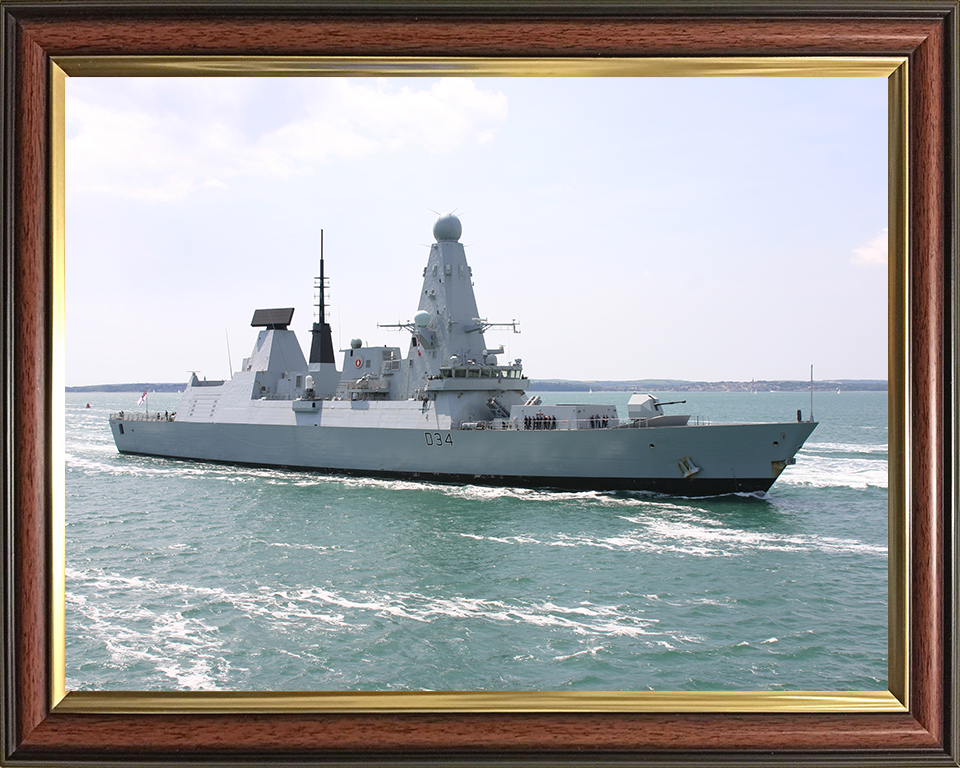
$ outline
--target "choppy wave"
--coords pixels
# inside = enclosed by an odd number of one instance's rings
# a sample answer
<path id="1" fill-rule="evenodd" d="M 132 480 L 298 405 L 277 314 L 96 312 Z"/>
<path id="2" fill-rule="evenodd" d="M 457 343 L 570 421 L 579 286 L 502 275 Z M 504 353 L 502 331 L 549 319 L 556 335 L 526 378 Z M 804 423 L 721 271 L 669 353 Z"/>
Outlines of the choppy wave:
<path id="1" fill-rule="evenodd" d="M 888 488 L 888 463 L 885 456 L 881 459 L 867 459 L 821 455 L 804 454 L 797 457 L 797 464 L 786 469 L 777 482 L 780 484 L 821 488 L 851 488 L 855 489 L 874 488 Z"/>
<path id="2" fill-rule="evenodd" d="M 190 690 L 212 690 L 218 688 L 218 681 L 229 677 L 229 664 L 223 657 L 224 644 L 215 625 L 198 617 L 186 617 L 183 611 L 131 603 L 119 607 L 110 602 L 110 590 L 119 588 L 127 596 L 131 591 L 144 597 L 158 597 L 157 586 L 144 580 L 100 575 L 94 579 L 95 587 L 86 579 L 78 579 L 79 572 L 68 569 L 66 603 L 68 614 L 73 611 L 83 617 L 81 633 L 95 638 L 108 655 L 107 665 L 122 670 L 143 663 L 162 674 L 177 687 Z M 71 580 L 80 582 L 80 592 L 68 588 Z M 68 686 L 72 682 L 68 673 Z"/>
<path id="3" fill-rule="evenodd" d="M 296 624 L 306 619 L 321 623 L 311 625 L 311 629 L 335 630 L 347 627 L 361 628 L 365 625 L 359 621 L 365 614 L 391 616 L 426 623 L 437 618 L 470 618 L 501 622 L 517 622 L 545 626 L 562 626 L 583 634 L 636 636 L 654 634 L 658 620 L 623 613 L 619 606 L 584 604 L 573 606 L 562 606 L 550 601 L 513 602 L 458 596 L 427 595 L 419 593 L 372 593 L 350 594 L 319 587 L 289 590 L 260 589 L 254 592 L 238 592 L 108 574 L 100 572 L 67 569 L 68 603 L 82 613 L 105 622 L 112 596 L 128 599 L 135 594 L 139 601 L 161 601 L 172 596 L 180 598 L 183 611 L 195 610 L 198 605 L 225 604 L 242 611 L 245 615 L 264 618 L 277 627 Z M 152 615 L 139 608 L 133 612 L 117 609 L 114 617 L 127 619 Z M 178 620 L 161 616 L 162 623 L 181 628 L 193 621 L 177 613 Z M 350 618 L 342 611 L 319 611 L 319 607 L 350 611 Z M 201 634 L 210 630 L 197 621 Z M 93 593 L 96 597 L 85 597 L 84 593 Z"/>
<path id="4" fill-rule="evenodd" d="M 623 605 L 583 602 L 569 606 L 552 600 L 481 599 L 458 595 L 426 594 L 418 592 L 349 592 L 326 588 L 229 590 L 125 576 L 96 569 L 67 569 L 68 632 L 92 639 L 108 653 L 108 665 L 119 672 L 141 665 L 154 669 L 175 688 L 210 691 L 229 686 L 232 672 L 230 658 L 237 654 L 230 636 L 237 625 L 253 624 L 243 645 L 246 653 L 253 653 L 264 644 L 256 639 L 269 637 L 282 651 L 285 636 L 315 639 L 315 632 L 346 633 L 351 637 L 364 637 L 372 622 L 415 622 L 426 627 L 435 622 L 454 622 L 465 629 L 475 622 L 555 632 L 570 638 L 624 638 L 642 642 L 650 648 L 670 648 L 700 644 L 704 639 L 690 632 L 661 629 L 659 620 Z M 554 655 L 556 660 L 593 655 L 605 646 L 595 644 L 582 651 Z M 289 652 L 298 657 L 316 655 L 317 649 L 303 653 Z M 68 684 L 82 687 L 82 682 L 68 679 Z M 660 598 L 648 596 L 642 600 L 651 603 Z"/>
<path id="5" fill-rule="evenodd" d="M 888 455 L 888 445 L 884 443 L 848 443 L 826 442 L 807 442 L 801 451 L 806 454 L 872 454 L 884 457 Z"/>
<path id="6" fill-rule="evenodd" d="M 609 537 L 595 537 L 588 534 L 576 535 L 562 535 L 549 539 L 538 539 L 528 536 L 495 537 L 466 533 L 458 534 L 463 537 L 506 544 L 535 544 L 552 547 L 591 547 L 616 551 L 642 551 L 660 553 L 671 553 L 707 557 L 728 557 L 742 555 L 755 550 L 797 552 L 855 553 L 880 556 L 887 556 L 887 547 L 868 544 L 861 541 L 824 536 L 779 534 L 711 526 L 704 521 L 699 524 L 656 517 L 634 517 L 624 516 L 623 519 L 641 526 L 640 530 Z"/>
<path id="7" fill-rule="evenodd" d="M 67 667 L 70 687 L 290 689 L 318 684 L 328 689 L 389 688 L 565 689 L 734 687 L 748 679 L 752 687 L 867 688 L 884 676 L 887 446 L 856 440 L 857 429 L 818 428 L 828 442 L 808 444 L 765 498 L 678 499 L 647 494 L 541 490 L 403 481 L 117 455 L 102 414 L 82 413 L 68 426 Z M 872 436 L 883 440 L 882 419 Z"/>
<path id="8" fill-rule="evenodd" d="M 645 524 L 645 531 L 668 541 L 681 542 L 693 542 L 692 552 L 727 555 L 742 553 L 751 550 L 762 550 L 788 552 L 854 553 L 887 556 L 887 547 L 868 544 L 855 540 L 816 535 L 784 534 L 700 525 L 679 521 L 655 519 L 633 521 Z"/>

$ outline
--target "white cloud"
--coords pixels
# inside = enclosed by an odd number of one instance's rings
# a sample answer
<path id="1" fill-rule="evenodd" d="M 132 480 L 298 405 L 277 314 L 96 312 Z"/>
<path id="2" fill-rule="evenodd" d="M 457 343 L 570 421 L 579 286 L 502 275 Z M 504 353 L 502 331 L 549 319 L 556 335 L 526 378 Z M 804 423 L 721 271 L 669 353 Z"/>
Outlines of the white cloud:
<path id="1" fill-rule="evenodd" d="M 285 123 L 260 133 L 244 127 L 243 116 L 257 112 L 256 89 L 238 81 L 221 81 L 214 87 L 203 79 L 179 81 L 181 88 L 173 91 L 170 83 L 143 83 L 139 98 L 131 98 L 129 89 L 110 103 L 68 91 L 67 183 L 70 190 L 94 190 L 125 197 L 159 200 L 177 199 L 203 186 L 226 186 L 237 177 L 287 177 L 314 172 L 318 164 L 337 158 L 355 159 L 410 148 L 430 152 L 448 152 L 466 144 L 491 142 L 507 116 L 507 98 L 503 93 L 479 90 L 471 79 L 443 78 L 425 86 L 390 87 L 385 81 L 356 82 L 343 79 L 306 80 L 291 91 L 296 94 L 292 116 Z"/>
<path id="2" fill-rule="evenodd" d="M 854 249 L 853 263 L 860 266 L 886 265 L 888 258 L 888 228 L 885 227 L 867 244 Z"/>

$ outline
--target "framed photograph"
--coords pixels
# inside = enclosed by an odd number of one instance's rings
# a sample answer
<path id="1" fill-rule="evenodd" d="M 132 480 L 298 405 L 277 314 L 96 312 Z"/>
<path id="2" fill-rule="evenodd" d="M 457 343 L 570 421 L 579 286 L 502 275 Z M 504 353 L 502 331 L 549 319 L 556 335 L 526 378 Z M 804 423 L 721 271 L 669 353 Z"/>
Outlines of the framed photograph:
<path id="1" fill-rule="evenodd" d="M 903 62 L 886 62 L 874 77 L 719 77 L 648 77 L 659 59 L 627 76 L 627 62 L 591 63 L 591 77 L 485 77 L 481 62 L 459 59 L 468 77 L 337 77 L 339 62 L 322 62 L 332 76 L 269 78 L 66 78 L 66 689 L 71 690 L 441 690 L 478 691 L 887 690 L 888 79 Z M 239 387 L 250 408 L 351 420 L 368 426 L 377 413 L 408 414 L 406 433 L 381 432 L 359 459 L 383 462 L 381 446 L 399 439 L 427 472 L 456 459 L 437 483 L 388 462 L 383 473 L 293 472 L 275 450 L 251 457 L 266 466 L 203 464 L 134 455 L 116 423 L 124 410 L 128 429 L 213 430 L 219 447 L 238 416 L 190 426 L 193 397 L 226 399 Z M 502 348 L 484 371 L 493 391 L 478 398 L 471 381 L 424 402 L 417 393 L 442 367 L 470 341 L 445 337 L 446 352 L 414 347 L 407 321 L 456 279 L 433 283 L 429 238 L 438 214 L 400 201 L 445 197 L 462 209 L 460 240 L 436 248 L 463 249 L 476 306 L 458 325 L 489 317 L 481 348 Z M 318 219 L 324 219 L 332 359 L 355 389 L 304 404 L 287 393 L 250 401 L 250 369 L 238 354 L 287 341 L 288 366 L 312 331 Z M 763 496 L 747 489 L 744 470 L 725 494 L 704 484 L 729 483 L 731 471 L 702 444 L 680 450 L 676 442 L 753 421 L 737 431 L 776 430 L 766 448 L 780 461 L 783 430 L 813 430 L 799 457 Z M 614 410 L 629 424 L 629 379 L 661 373 L 710 383 L 655 390 L 669 419 L 693 426 L 657 433 L 609 427 L 597 435 L 606 447 L 576 451 L 575 465 L 537 454 L 564 439 L 590 439 L 592 410 L 580 426 L 564 418 L 575 407 Z M 629 480 L 605 477 L 622 456 L 642 465 L 650 442 L 672 433 L 667 464 L 651 482 L 687 484 L 670 497 L 622 488 Z M 482 417 L 492 396 L 503 406 L 552 416 L 550 435 L 525 435 Z M 336 461 L 369 429 L 293 427 L 314 446 L 336 439 Z M 254 307 L 293 307 L 288 331 L 249 330 Z M 423 432 L 424 408 L 468 413 L 467 428 Z M 511 471 L 530 457 L 518 476 L 483 482 L 497 456 L 511 456 Z M 674 461 L 685 454 L 709 471 L 682 478 Z M 195 364 L 210 384 L 186 390 L 184 368 Z M 263 445 L 274 426 L 253 427 L 240 446 Z M 354 367 L 385 351 L 393 357 L 388 370 Z M 817 382 L 777 382 L 805 375 L 808 356 L 817 361 Z M 554 73 L 582 71 L 583 61 L 551 62 Z M 757 482 L 773 482 L 769 458 Z"/>
<path id="2" fill-rule="evenodd" d="M 886 762 L 919 757 L 938 764 L 957 764 L 956 562 L 956 83 L 956 3 L 925 3 L 922 11 L 894 2 L 877 11 L 798 5 L 696 7 L 597 5 L 587 11 L 560 4 L 531 8 L 496 2 L 464 9 L 446 5 L 203 6 L 168 3 L 146 6 L 3 2 L 4 267 L 5 433 L 4 712 L 3 759 L 25 764 L 76 761 L 435 763 L 529 762 L 718 763 Z M 64 91 L 68 76 L 266 76 L 406 74 L 589 76 L 869 76 L 887 79 L 889 204 L 889 660 L 888 691 L 529 692 L 464 691 L 172 693 L 68 691 L 64 676 L 64 259 Z"/>

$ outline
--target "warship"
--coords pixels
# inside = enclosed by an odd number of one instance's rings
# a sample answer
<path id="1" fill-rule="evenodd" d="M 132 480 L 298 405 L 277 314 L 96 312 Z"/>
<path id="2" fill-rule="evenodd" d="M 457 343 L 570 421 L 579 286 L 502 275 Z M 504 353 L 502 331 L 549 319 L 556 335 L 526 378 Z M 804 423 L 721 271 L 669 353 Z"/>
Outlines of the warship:
<path id="1" fill-rule="evenodd" d="M 615 404 L 578 403 L 544 404 L 537 395 L 528 395 L 529 382 L 520 359 L 503 361 L 503 347 L 487 348 L 484 333 L 494 327 L 518 332 L 517 323 L 490 323 L 479 315 L 459 219 L 451 213 L 436 220 L 416 312 L 410 322 L 381 326 L 408 332 L 409 346 L 366 346 L 357 338 L 343 351 L 339 369 L 325 310 L 326 284 L 321 246 L 320 275 L 315 280 L 319 318 L 312 326 L 309 359 L 305 357 L 291 325 L 293 308 L 256 309 L 250 326 L 260 329 L 251 353 L 229 380 L 207 381 L 192 373 L 175 414 L 114 412 L 108 419 L 119 453 L 435 482 L 608 491 L 641 491 L 689 497 L 767 492 L 818 424 L 811 419 L 770 423 L 691 423 L 691 416 L 664 412 L 667 403 L 650 394 L 633 393 L 622 415 Z"/>

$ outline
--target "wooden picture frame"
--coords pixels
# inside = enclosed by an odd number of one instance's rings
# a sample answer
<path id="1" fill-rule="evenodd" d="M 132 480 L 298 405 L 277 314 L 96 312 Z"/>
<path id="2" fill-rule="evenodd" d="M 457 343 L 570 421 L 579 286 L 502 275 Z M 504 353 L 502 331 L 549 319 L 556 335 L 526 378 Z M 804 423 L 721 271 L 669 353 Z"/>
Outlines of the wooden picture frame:
<path id="1" fill-rule="evenodd" d="M 3 390 L 3 740 L 0 760 L 23 766 L 76 763 L 360 763 L 429 765 L 457 763 L 778 764 L 958 764 L 957 599 L 957 2 L 798 3 L 598 3 L 593 5 L 489 3 L 191 3 L 175 0 L 120 4 L 93 0 L 0 0 L 2 30 Z M 501 696 L 485 706 L 463 707 L 462 699 L 404 706 L 382 698 L 368 705 L 345 693 L 342 706 L 318 707 L 308 696 L 225 694 L 217 698 L 178 694 L 107 699 L 65 694 L 55 675 L 63 648 L 53 640 L 63 624 L 52 599 L 64 563 L 51 541 L 62 520 L 62 481 L 54 467 L 63 432 L 58 423 L 62 318 L 55 317 L 56 251 L 62 248 L 62 174 L 55 173 L 63 128 L 51 119 L 65 60 L 91 71 L 118 55 L 177 66 L 177 56 L 221 62 L 227 75 L 241 72 L 244 57 L 377 57 L 404 66 L 410 57 L 535 58 L 765 57 L 904 58 L 905 65 L 891 81 L 891 98 L 906 105 L 902 119 L 890 123 L 906 136 L 891 136 L 892 162 L 906 165 L 905 186 L 891 197 L 892 224 L 904 210 L 908 226 L 890 229 L 907 254 L 902 275 L 891 269 L 891 312 L 909 332 L 891 340 L 891 359 L 906 361 L 904 380 L 891 380 L 891 426 L 891 443 L 901 440 L 904 469 L 891 465 L 891 493 L 902 497 L 904 531 L 894 531 L 906 562 L 891 562 L 891 612 L 907 616 L 907 632 L 895 636 L 892 655 L 904 663 L 885 698 L 844 705 L 836 696 L 825 704 L 765 705 L 762 696 L 740 705 L 704 707 L 674 699 L 660 709 L 630 706 L 621 696 L 595 694 L 566 709 L 548 699 L 514 708 Z"/>

